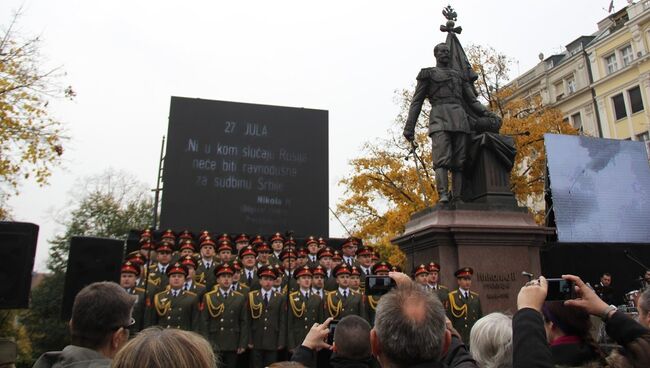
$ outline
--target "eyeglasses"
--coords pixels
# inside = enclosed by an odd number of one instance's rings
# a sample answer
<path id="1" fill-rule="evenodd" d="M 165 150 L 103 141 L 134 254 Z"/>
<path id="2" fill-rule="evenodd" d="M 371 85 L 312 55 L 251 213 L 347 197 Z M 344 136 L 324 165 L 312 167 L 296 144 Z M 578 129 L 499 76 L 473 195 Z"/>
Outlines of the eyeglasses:
<path id="1" fill-rule="evenodd" d="M 121 328 L 125 328 L 123 329 L 128 330 L 128 328 L 134 326 L 136 322 L 134 318 L 131 317 L 129 323 L 126 325 L 121 325 L 113 328 L 112 331 L 116 331 L 120 329 Z"/>

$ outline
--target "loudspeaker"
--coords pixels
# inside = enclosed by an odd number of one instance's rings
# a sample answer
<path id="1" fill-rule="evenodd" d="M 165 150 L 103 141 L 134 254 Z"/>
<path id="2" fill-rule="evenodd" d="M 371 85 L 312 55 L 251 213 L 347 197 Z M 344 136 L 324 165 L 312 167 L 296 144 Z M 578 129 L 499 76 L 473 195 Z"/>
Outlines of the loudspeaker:
<path id="1" fill-rule="evenodd" d="M 72 237 L 70 241 L 70 249 L 64 287 L 64 293 L 62 307 L 61 318 L 66 321 L 70 319 L 74 300 L 78 292 L 86 286 L 94 282 L 105 281 L 111 281 L 119 283 L 121 262 L 124 250 L 124 241 L 120 240 L 103 238 L 83 237 Z"/>
<path id="2" fill-rule="evenodd" d="M 0 255 L 3 265 L 0 270 L 0 309 L 9 309 L 28 308 L 29 296 L 39 228 L 37 225 L 31 223 L 11 222 L 0 222 Z"/>

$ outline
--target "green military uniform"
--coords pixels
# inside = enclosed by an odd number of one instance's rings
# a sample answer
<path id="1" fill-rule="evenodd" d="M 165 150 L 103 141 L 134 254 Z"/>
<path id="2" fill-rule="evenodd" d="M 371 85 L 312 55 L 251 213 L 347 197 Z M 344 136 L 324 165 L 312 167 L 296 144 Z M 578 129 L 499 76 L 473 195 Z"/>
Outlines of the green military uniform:
<path id="1" fill-rule="evenodd" d="M 337 289 L 338 287 L 338 283 L 337 285 L 336 278 L 332 270 L 329 270 L 330 275 L 325 277 L 324 284 L 324 289 L 327 291 L 333 291 Z"/>
<path id="2" fill-rule="evenodd" d="M 290 311 L 288 319 L 288 337 L 287 348 L 293 349 L 299 346 L 303 341 L 305 337 L 314 323 L 320 323 L 323 319 L 323 310 L 321 298 L 317 295 L 310 292 L 305 295 L 300 290 L 291 293 L 289 297 L 289 307 Z"/>
<path id="3" fill-rule="evenodd" d="M 249 293 L 248 297 L 251 322 L 251 331 L 249 339 L 249 345 L 252 345 L 253 352 L 252 356 L 253 368 L 259 368 L 265 367 L 277 360 L 277 351 L 285 346 L 286 326 L 286 307 L 283 295 L 272 290 L 267 291 L 261 290 L 253 290 Z M 268 294 L 268 302 L 264 298 L 264 293 Z"/>
<path id="4" fill-rule="evenodd" d="M 445 308 L 448 309 L 449 300 L 448 297 L 449 291 L 448 287 L 445 286 L 440 284 L 435 285 L 435 287 L 430 284 L 428 286 L 428 290 L 429 290 L 436 294 L 442 303 Z"/>
<path id="5" fill-rule="evenodd" d="M 137 287 L 126 290 L 129 294 L 137 297 L 132 313 L 132 318 L 136 321 L 133 325 L 129 327 L 130 336 L 135 336 L 139 331 L 143 329 L 144 325 L 145 313 L 146 309 L 145 307 L 146 299 L 145 292 L 144 288 Z"/>
<path id="6" fill-rule="evenodd" d="M 367 319 L 371 326 L 374 326 L 374 322 L 376 313 L 376 309 L 378 304 L 381 297 L 380 295 L 368 295 L 363 297 L 365 297 L 366 298 L 365 303 L 365 307 Z"/>
<path id="7" fill-rule="evenodd" d="M 147 293 L 150 295 L 154 295 L 166 289 L 168 285 L 169 281 L 168 276 L 165 271 L 169 267 L 171 266 L 171 263 L 164 266 L 159 266 L 158 262 L 149 266 L 148 271 L 148 275 L 147 280 L 149 281 L 149 285 L 147 287 Z"/>
<path id="8" fill-rule="evenodd" d="M 187 285 L 187 280 L 184 286 L 184 290 L 190 291 L 196 294 L 200 302 L 202 300 L 203 296 L 207 291 L 205 285 L 192 280 L 191 285 Z"/>
<path id="9" fill-rule="evenodd" d="M 364 296 L 360 293 L 354 291 L 350 289 L 347 290 L 347 297 L 343 295 L 339 289 L 328 292 L 325 298 L 324 305 L 324 317 L 331 317 L 335 319 L 341 319 L 348 315 L 357 315 L 367 320 L 367 314 L 364 305 Z"/>
<path id="10" fill-rule="evenodd" d="M 459 290 L 453 290 L 448 295 L 449 308 L 447 310 L 448 317 L 451 321 L 453 326 L 460 334 L 464 343 L 469 346 L 469 338 L 471 329 L 476 321 L 483 316 L 479 296 L 477 293 L 469 291 L 468 296 L 463 298 Z"/>
<path id="11" fill-rule="evenodd" d="M 195 293 L 188 291 L 167 289 L 155 295 L 152 302 L 148 303 L 149 311 L 149 320 L 146 326 L 157 325 L 166 328 L 174 328 L 192 331 L 200 331 L 200 313 L 198 296 Z M 175 290 L 178 292 L 178 296 L 173 296 Z"/>
<path id="12" fill-rule="evenodd" d="M 241 282 L 236 282 L 238 283 L 233 283 L 231 286 L 231 290 L 241 292 L 246 298 L 251 289 L 245 284 Z"/>
<path id="13" fill-rule="evenodd" d="M 257 269 L 254 268 L 249 270 L 250 269 L 242 268 L 241 272 L 240 273 L 240 282 L 244 282 L 249 288 L 251 290 L 259 290 L 260 286 L 259 279 L 257 275 Z M 250 281 L 247 274 L 249 271 L 251 276 Z"/>
<path id="14" fill-rule="evenodd" d="M 226 297 L 220 288 L 216 286 L 215 290 L 206 293 L 203 298 L 201 318 L 205 327 L 203 333 L 204 337 L 211 343 L 213 350 L 219 354 L 223 362 L 226 367 L 236 367 L 237 363 L 237 349 L 245 349 L 249 338 L 249 321 L 247 305 L 247 301 L 245 295 L 237 291 L 229 291 Z"/>
<path id="15" fill-rule="evenodd" d="M 216 283 L 216 277 L 214 273 L 217 262 L 213 261 L 208 265 L 203 259 L 199 259 L 197 263 L 198 265 L 196 269 L 194 280 L 199 283 L 205 285 L 207 291 L 211 291 L 214 287 Z"/>

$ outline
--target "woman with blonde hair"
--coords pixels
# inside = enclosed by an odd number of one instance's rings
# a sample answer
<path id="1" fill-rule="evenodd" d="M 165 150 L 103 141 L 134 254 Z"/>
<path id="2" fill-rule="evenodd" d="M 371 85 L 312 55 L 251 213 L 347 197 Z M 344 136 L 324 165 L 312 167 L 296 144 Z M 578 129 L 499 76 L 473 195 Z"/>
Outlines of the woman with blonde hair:
<path id="1" fill-rule="evenodd" d="M 165 368 L 169 367 L 182 368 L 217 368 L 217 360 L 208 341 L 196 333 L 175 329 L 162 329 L 158 327 L 152 327 L 142 331 L 122 348 L 115 357 L 112 364 L 112 368 Z"/>

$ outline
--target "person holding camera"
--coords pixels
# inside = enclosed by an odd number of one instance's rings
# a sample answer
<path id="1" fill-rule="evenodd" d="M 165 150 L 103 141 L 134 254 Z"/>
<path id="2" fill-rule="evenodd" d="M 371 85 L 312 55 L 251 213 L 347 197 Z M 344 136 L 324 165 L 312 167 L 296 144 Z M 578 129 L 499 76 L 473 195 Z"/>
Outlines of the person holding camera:
<path id="1" fill-rule="evenodd" d="M 565 306 L 578 308 L 594 316 L 600 317 L 605 323 L 607 334 L 622 346 L 622 350 L 613 351 L 606 359 L 607 365 L 611 367 L 645 367 L 650 365 L 650 330 L 635 321 L 614 306 L 608 305 L 598 297 L 596 293 L 578 277 L 573 275 L 563 275 L 562 278 L 575 284 L 577 298 L 564 301 Z M 523 286 L 518 295 L 517 300 L 518 311 L 513 318 L 513 368 L 526 367 L 552 367 L 554 363 L 552 348 L 547 341 L 547 335 L 545 330 L 543 309 L 548 290 L 548 281 L 542 276 L 538 279 L 530 282 Z"/>

